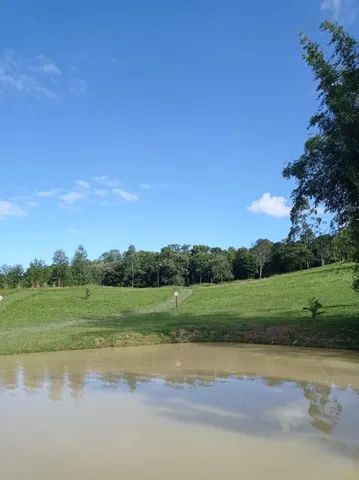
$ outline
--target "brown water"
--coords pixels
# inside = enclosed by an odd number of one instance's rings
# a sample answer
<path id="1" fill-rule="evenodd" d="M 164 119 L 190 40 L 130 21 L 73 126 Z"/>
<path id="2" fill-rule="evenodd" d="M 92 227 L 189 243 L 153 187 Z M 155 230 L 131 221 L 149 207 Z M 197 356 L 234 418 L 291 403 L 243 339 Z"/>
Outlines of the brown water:
<path id="1" fill-rule="evenodd" d="M 24 355 L 0 358 L 0 480 L 168 479 L 321 480 L 359 480 L 359 355 L 351 353 L 277 347 L 230 345 L 190 345 L 186 344 Z"/>

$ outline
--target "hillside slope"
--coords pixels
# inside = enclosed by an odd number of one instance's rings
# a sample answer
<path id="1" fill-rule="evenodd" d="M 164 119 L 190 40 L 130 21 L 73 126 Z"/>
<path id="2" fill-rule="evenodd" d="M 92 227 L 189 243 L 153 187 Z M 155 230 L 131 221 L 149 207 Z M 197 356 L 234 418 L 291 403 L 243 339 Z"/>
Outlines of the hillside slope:
<path id="1" fill-rule="evenodd" d="M 349 316 L 359 313 L 359 296 L 351 289 L 352 279 L 352 266 L 348 264 L 332 264 L 327 266 L 293 273 L 280 275 L 260 280 L 253 280 L 245 282 L 234 282 L 209 288 L 196 288 L 194 294 L 186 305 L 185 311 L 193 313 L 199 312 L 204 313 L 224 312 L 238 314 L 242 317 L 252 318 L 267 317 L 282 317 L 286 319 L 303 318 L 309 315 L 303 311 L 303 306 L 307 305 L 310 297 L 318 297 L 324 307 L 326 316 Z"/>
<path id="2" fill-rule="evenodd" d="M 352 268 L 347 264 L 334 264 L 328 266 L 254 281 L 234 282 L 222 285 L 179 288 L 180 295 L 179 310 L 175 310 L 173 294 L 174 288 L 146 289 L 91 287 L 91 295 L 86 299 L 84 287 L 57 289 L 14 290 L 1 292 L 4 298 L 0 305 L 0 354 L 4 354 L 50 350 L 58 350 L 169 342 L 198 341 L 233 341 L 286 344 L 359 349 L 359 296 L 351 290 Z M 323 305 L 324 314 L 314 320 L 302 308 L 308 304 L 308 298 L 317 296 Z"/>

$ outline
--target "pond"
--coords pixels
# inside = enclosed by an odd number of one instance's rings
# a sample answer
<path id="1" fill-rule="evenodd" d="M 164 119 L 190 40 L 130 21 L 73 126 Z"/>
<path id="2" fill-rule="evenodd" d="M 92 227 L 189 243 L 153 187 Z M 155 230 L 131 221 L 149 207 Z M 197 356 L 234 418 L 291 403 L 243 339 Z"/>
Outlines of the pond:
<path id="1" fill-rule="evenodd" d="M 0 478 L 4 480 L 113 479 L 189 479 L 302 480 L 359 480 L 359 353 L 267 346 L 220 344 L 179 344 L 36 354 L 0 357 Z"/>

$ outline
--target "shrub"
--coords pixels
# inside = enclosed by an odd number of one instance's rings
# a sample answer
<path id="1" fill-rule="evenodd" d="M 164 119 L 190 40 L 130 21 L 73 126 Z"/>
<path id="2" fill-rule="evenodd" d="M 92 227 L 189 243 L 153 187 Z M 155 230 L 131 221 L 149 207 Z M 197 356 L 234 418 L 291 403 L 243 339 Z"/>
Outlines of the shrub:
<path id="1" fill-rule="evenodd" d="M 322 305 L 319 300 L 318 298 L 313 297 L 309 299 L 309 306 L 307 307 L 303 307 L 303 310 L 306 310 L 311 312 L 311 315 L 314 320 L 317 316 L 318 316 L 324 313 L 324 311 L 321 311 Z"/>

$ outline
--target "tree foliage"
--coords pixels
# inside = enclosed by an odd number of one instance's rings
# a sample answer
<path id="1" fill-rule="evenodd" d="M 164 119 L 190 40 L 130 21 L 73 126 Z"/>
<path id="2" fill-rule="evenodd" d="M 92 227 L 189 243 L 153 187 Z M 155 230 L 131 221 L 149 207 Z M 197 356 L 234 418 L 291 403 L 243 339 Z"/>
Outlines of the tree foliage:
<path id="1" fill-rule="evenodd" d="M 347 226 L 350 230 L 357 258 L 359 262 L 359 53 L 357 40 L 351 36 L 338 24 L 326 21 L 321 26 L 321 30 L 329 35 L 331 54 L 327 56 L 321 47 L 304 35 L 300 36 L 303 49 L 303 58 L 312 69 L 317 83 L 318 99 L 318 110 L 309 121 L 309 128 L 313 129 L 313 133 L 304 144 L 304 152 L 298 159 L 288 164 L 283 173 L 286 178 L 295 178 L 296 186 L 292 194 L 294 204 L 291 214 L 293 225 L 297 224 L 302 214 L 312 205 L 316 207 L 323 205 L 327 211 L 332 213 L 339 226 Z"/>
<path id="2" fill-rule="evenodd" d="M 263 273 L 263 268 L 270 258 L 272 249 L 272 243 L 267 239 L 258 239 L 252 249 L 252 253 L 254 257 L 257 267 L 258 267 L 259 277 L 261 280 Z"/>
<path id="3" fill-rule="evenodd" d="M 83 246 L 79 245 L 73 256 L 71 264 L 71 270 L 73 277 L 73 283 L 76 285 L 84 285 L 90 282 L 91 278 L 90 271 L 90 265 L 87 252 Z"/>
<path id="4" fill-rule="evenodd" d="M 273 243 L 266 239 L 258 239 L 252 248 L 241 247 L 237 249 L 233 247 L 226 249 L 204 245 L 168 245 L 158 252 L 139 250 L 132 246 L 122 253 L 118 249 L 103 253 L 97 260 L 90 260 L 84 247 L 80 245 L 74 253 L 71 263 L 63 250 L 58 250 L 53 254 L 52 265 L 47 265 L 42 259 L 34 259 L 25 271 L 21 265 L 4 265 L 0 267 L 0 288 L 14 288 L 22 286 L 37 288 L 44 286 L 65 287 L 74 285 L 85 286 L 92 284 L 117 287 L 157 287 L 169 285 L 188 285 L 208 283 L 221 283 L 233 280 L 242 280 L 295 271 L 336 261 L 351 261 L 354 257 L 354 250 L 352 238 L 346 230 L 342 228 L 339 232 L 332 234 L 317 231 L 306 244 L 300 234 L 297 239 L 292 240 L 288 238 L 280 242 Z"/>
<path id="5" fill-rule="evenodd" d="M 319 103 L 318 112 L 310 119 L 309 126 L 316 128 L 316 133 L 307 140 L 302 157 L 287 166 L 284 171 L 285 177 L 294 177 L 297 181 L 297 186 L 293 193 L 294 205 L 292 215 L 295 219 L 297 214 L 307 208 L 309 200 L 313 200 L 316 205 L 323 204 L 330 211 L 334 213 L 342 224 L 357 218 L 359 209 L 359 56 L 357 42 L 338 25 L 325 21 L 320 28 L 330 34 L 330 44 L 334 53 L 328 59 L 318 44 L 310 40 L 306 35 L 302 35 L 301 40 L 304 51 L 303 57 L 313 70 L 318 83 Z"/>
<path id="6" fill-rule="evenodd" d="M 52 282 L 56 284 L 59 287 L 63 287 L 67 285 L 70 281 L 69 260 L 64 251 L 61 249 L 54 252 L 52 261 L 53 261 L 51 274 L 51 278 Z"/>

